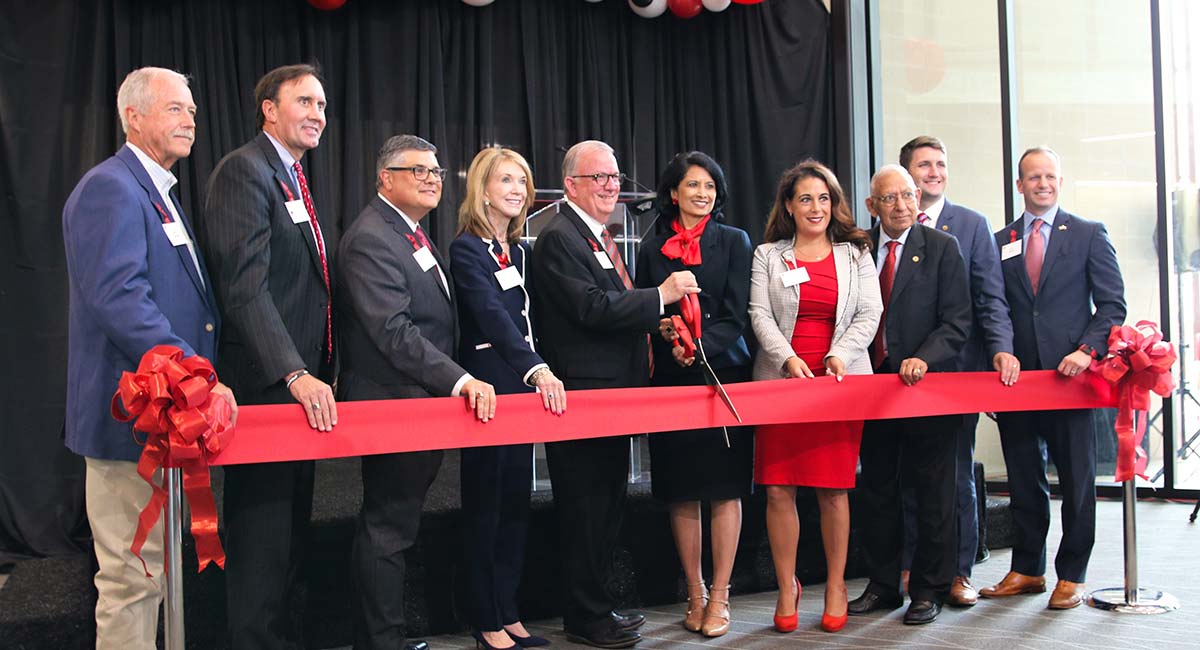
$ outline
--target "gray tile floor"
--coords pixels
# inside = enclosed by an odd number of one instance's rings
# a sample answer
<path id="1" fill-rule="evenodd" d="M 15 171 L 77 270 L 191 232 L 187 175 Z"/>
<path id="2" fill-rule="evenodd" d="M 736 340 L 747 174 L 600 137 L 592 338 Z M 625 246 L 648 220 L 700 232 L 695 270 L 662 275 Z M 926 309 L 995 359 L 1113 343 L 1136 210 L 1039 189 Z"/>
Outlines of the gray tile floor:
<path id="1" fill-rule="evenodd" d="M 1182 602 L 1182 609 L 1162 616 L 1141 616 L 1111 613 L 1085 606 L 1061 613 L 1045 609 L 1048 594 L 981 602 L 971 609 L 946 609 L 936 622 L 925 626 L 906 626 L 901 623 L 903 610 L 852 619 L 841 633 L 827 634 L 818 628 L 822 606 L 822 584 L 806 585 L 800 608 L 800 630 L 790 634 L 778 634 L 771 629 L 775 593 L 736 595 L 732 599 L 733 626 L 728 635 L 714 640 L 686 632 L 679 624 L 685 608 L 682 603 L 643 610 L 649 622 L 642 629 L 644 640 L 636 647 L 642 650 L 702 648 L 732 648 L 754 650 L 802 648 L 928 648 L 985 650 L 1154 648 L 1164 650 L 1200 648 L 1200 524 L 1188 524 L 1192 503 L 1143 502 L 1138 507 L 1139 551 L 1141 585 L 1166 590 Z M 1089 572 L 1089 589 L 1123 586 L 1121 503 L 1103 500 L 1098 506 L 1097 542 Z M 995 550 L 990 560 L 976 567 L 974 581 L 979 588 L 997 582 L 1009 568 L 1010 550 Z M 549 637 L 558 650 L 578 650 L 586 647 L 567 642 L 562 633 L 560 619 L 526 623 L 532 632 Z M 474 641 L 464 633 L 428 639 L 433 650 L 475 648 Z M 1051 566 L 1046 577 L 1053 587 L 1052 555 L 1059 531 L 1056 511 L 1051 530 Z M 849 583 L 851 598 L 861 593 L 866 582 L 862 578 Z"/>

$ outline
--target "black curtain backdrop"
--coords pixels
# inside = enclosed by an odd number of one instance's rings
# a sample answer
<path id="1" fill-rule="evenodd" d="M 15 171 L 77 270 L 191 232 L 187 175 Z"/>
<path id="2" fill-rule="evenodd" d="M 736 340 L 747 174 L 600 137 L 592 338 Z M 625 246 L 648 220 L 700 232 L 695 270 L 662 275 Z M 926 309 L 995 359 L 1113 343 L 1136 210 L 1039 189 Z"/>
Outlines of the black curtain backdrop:
<path id="1" fill-rule="evenodd" d="M 452 238 L 465 168 L 481 146 L 498 143 L 513 147 L 529 159 L 538 188 L 560 188 L 561 148 L 583 139 L 598 138 L 613 144 L 623 171 L 649 186 L 676 151 L 699 149 L 714 155 L 727 171 L 730 189 L 727 218 L 759 241 L 778 175 L 787 166 L 809 155 L 833 163 L 830 19 L 820 0 L 773 0 L 682 20 L 668 14 L 650 21 L 634 15 L 623 0 L 503 0 L 481 9 L 453 0 L 350 0 L 339 11 L 318 11 L 302 0 L 234 1 L 45 0 L 33 3 L 6 3 L 0 27 L 0 181 L 2 194 L 0 308 L 3 313 L 0 413 L 0 563 L 22 557 L 71 553 L 85 547 L 88 531 L 83 515 L 83 463 L 61 445 L 65 384 L 67 283 L 61 236 L 61 206 L 80 177 L 124 143 L 114 105 L 117 87 L 129 70 L 150 64 L 188 73 L 199 110 L 197 136 L 191 157 L 176 167 L 181 201 L 191 218 L 199 220 L 205 182 L 216 161 L 254 135 L 253 85 L 264 72 L 283 63 L 316 62 L 323 68 L 329 102 L 328 125 L 319 148 L 305 157 L 318 209 L 348 223 L 373 194 L 374 156 L 385 137 L 404 132 L 419 134 L 440 146 L 439 161 L 450 169 L 441 206 L 426 222 L 444 250 Z"/>

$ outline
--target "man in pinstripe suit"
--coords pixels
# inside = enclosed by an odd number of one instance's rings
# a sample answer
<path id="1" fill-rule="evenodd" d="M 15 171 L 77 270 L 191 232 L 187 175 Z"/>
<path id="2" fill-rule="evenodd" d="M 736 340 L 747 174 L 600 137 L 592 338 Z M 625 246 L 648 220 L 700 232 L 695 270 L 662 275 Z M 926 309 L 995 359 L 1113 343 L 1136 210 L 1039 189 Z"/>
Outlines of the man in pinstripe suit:
<path id="1" fill-rule="evenodd" d="M 317 216 L 300 157 L 317 146 L 325 125 L 325 95 L 317 69 L 307 65 L 289 65 L 268 72 L 256 85 L 257 121 L 262 133 L 220 161 L 209 179 L 204 217 L 198 223 L 199 242 L 211 268 L 213 284 L 224 325 L 220 340 L 219 376 L 248 404 L 299 402 L 311 428 L 329 432 L 338 419 L 331 385 L 336 375 L 332 311 L 331 254 L 336 242 L 334 218 Z M 311 461 L 232 466 L 225 469 L 224 511 L 226 532 L 228 624 L 233 648 L 280 648 L 289 643 L 289 593 L 303 557 L 311 513 L 314 465 Z"/>

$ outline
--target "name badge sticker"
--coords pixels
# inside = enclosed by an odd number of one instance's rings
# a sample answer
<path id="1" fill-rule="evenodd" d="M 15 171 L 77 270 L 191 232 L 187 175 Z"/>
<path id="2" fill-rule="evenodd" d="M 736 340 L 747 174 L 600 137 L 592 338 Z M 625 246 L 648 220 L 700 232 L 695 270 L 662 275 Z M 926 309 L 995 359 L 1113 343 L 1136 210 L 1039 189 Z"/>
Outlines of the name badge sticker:
<path id="1" fill-rule="evenodd" d="M 162 225 L 163 230 L 172 246 L 176 247 L 185 245 L 189 243 L 189 239 L 181 221 L 173 221 L 172 222 L 164 223 Z"/>
<path id="2" fill-rule="evenodd" d="M 810 281 L 810 277 L 806 267 L 800 266 L 800 267 L 786 271 L 781 276 L 782 285 L 785 287 L 792 287 Z"/>
<path id="3" fill-rule="evenodd" d="M 309 223 L 309 216 L 302 200 L 297 198 L 296 200 L 285 201 L 285 206 L 294 224 Z"/>
<path id="4" fill-rule="evenodd" d="M 429 248 L 423 246 L 414 252 L 413 255 L 414 260 L 418 263 L 422 271 L 426 272 L 436 265 L 436 261 L 432 253 Z"/>
<path id="5" fill-rule="evenodd" d="M 594 254 L 596 259 L 603 269 L 612 269 L 615 267 L 605 251 L 596 251 Z"/>
<path id="6" fill-rule="evenodd" d="M 502 291 L 506 291 L 523 284 L 523 279 L 515 266 L 509 266 L 494 273 Z"/>
<path id="7" fill-rule="evenodd" d="M 1017 240 L 1003 245 L 1000 251 L 1002 260 L 1006 260 L 1021 255 L 1022 251 L 1022 240 Z"/>

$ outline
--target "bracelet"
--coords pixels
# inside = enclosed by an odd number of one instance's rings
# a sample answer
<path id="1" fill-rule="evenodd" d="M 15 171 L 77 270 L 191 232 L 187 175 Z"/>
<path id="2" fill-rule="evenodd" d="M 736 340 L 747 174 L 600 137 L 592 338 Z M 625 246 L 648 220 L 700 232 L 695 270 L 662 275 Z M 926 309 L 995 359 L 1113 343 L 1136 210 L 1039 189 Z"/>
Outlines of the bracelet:
<path id="1" fill-rule="evenodd" d="M 290 387 L 296 380 L 302 376 L 310 374 L 306 369 L 301 369 L 296 371 L 287 379 L 285 384 L 285 388 L 290 389 Z"/>
<path id="2" fill-rule="evenodd" d="M 539 378 L 545 373 L 550 371 L 547 367 L 542 367 L 535 371 L 529 378 L 529 385 L 536 385 Z"/>

